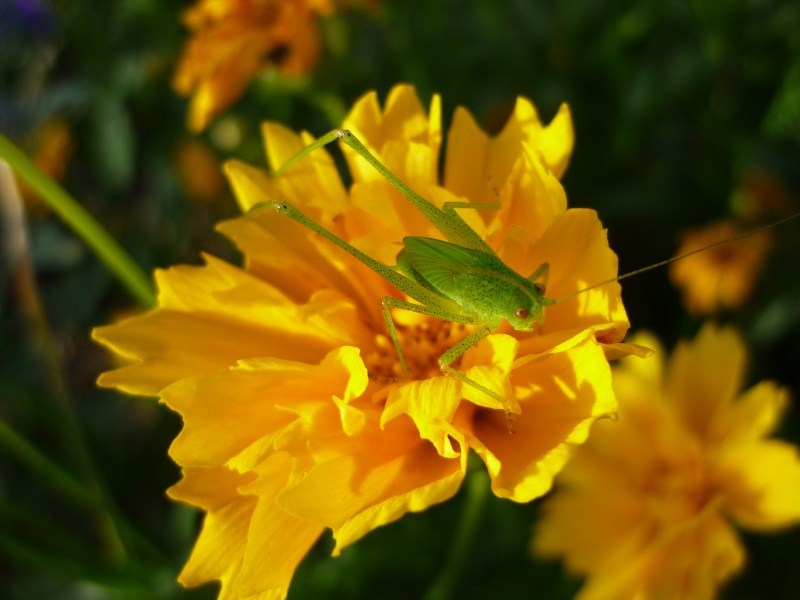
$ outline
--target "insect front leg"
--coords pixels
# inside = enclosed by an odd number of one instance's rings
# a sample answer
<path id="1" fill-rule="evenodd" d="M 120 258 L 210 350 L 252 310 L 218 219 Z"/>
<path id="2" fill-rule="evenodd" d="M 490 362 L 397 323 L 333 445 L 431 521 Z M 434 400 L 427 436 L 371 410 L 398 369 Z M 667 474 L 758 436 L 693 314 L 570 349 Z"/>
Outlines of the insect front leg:
<path id="1" fill-rule="evenodd" d="M 391 340 L 394 347 L 401 366 L 404 379 L 409 379 L 409 373 L 403 352 L 400 346 L 395 326 L 389 308 L 392 307 L 398 307 L 398 303 L 404 302 L 392 297 L 385 297 L 382 301 L 382 313 Z"/>
<path id="2" fill-rule="evenodd" d="M 544 263 L 538 267 L 527 279 L 532 282 L 535 282 L 540 279 L 542 280 L 541 284 L 543 285 L 543 290 L 546 285 L 549 272 L 550 268 L 549 263 Z M 543 291 L 540 293 L 544 293 Z"/>
<path id="3" fill-rule="evenodd" d="M 395 349 L 400 363 L 404 378 L 409 378 L 409 373 L 405 359 L 399 341 L 396 329 L 390 312 L 390 308 L 396 308 L 413 312 L 440 319 L 466 324 L 475 324 L 475 318 L 467 315 L 462 315 L 450 312 L 445 308 L 437 306 L 431 307 L 413 303 L 393 297 L 385 297 L 382 301 L 382 312 L 390 338 Z"/>
<path id="4" fill-rule="evenodd" d="M 541 296 L 541 302 L 543 307 L 550 306 L 556 302 L 544 297 L 550 268 L 549 263 L 545 262 L 536 269 L 527 279 L 535 284 L 537 290 Z M 537 324 L 536 330 L 538 334 L 543 333 L 544 315 L 544 311 L 542 311 L 542 315 Z"/>
<path id="5" fill-rule="evenodd" d="M 453 362 L 465 353 L 469 349 L 476 345 L 497 328 L 494 324 L 485 324 L 444 353 L 439 359 L 439 364 L 442 371 L 460 381 L 488 395 L 501 403 L 509 419 L 512 413 L 504 397 L 497 393 L 474 381 L 456 369 L 450 366 Z"/>

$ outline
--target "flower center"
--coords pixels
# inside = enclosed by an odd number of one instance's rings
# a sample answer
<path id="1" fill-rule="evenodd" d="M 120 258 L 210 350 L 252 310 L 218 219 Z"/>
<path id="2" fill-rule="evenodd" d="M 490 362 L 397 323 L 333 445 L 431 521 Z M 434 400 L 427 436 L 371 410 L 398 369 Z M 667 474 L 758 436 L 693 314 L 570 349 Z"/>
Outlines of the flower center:
<path id="1" fill-rule="evenodd" d="M 462 340 L 470 332 L 467 325 L 431 318 L 424 318 L 418 323 L 411 325 L 396 324 L 397 335 L 411 380 L 425 379 L 442 375 L 438 362 L 441 355 Z M 364 356 L 364 361 L 371 379 L 381 381 L 391 382 L 403 377 L 402 368 L 391 340 L 387 333 L 376 333 L 376 350 Z M 451 366 L 458 368 L 459 358 Z"/>
<path id="2" fill-rule="evenodd" d="M 694 517 L 703 511 L 708 503 L 714 500 L 715 495 L 709 484 L 702 462 L 698 460 L 685 459 L 677 462 L 665 461 L 657 463 L 651 470 L 644 482 L 643 491 L 647 494 L 650 511 L 664 524 L 673 524 L 678 520 Z"/>

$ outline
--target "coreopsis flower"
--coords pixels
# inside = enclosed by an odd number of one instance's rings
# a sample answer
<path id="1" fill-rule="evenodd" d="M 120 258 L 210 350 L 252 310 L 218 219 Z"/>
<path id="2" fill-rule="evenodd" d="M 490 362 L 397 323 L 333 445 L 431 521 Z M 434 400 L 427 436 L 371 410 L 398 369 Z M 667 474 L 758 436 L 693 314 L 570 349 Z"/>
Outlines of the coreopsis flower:
<path id="1" fill-rule="evenodd" d="M 733 524 L 757 531 L 771 531 L 800 522 L 800 457 L 797 446 L 768 437 L 780 420 L 789 398 L 785 390 L 767 380 L 741 392 L 746 359 L 745 343 L 733 329 L 705 325 L 694 341 L 680 343 L 666 366 L 656 359 L 636 362 L 625 358 L 613 378 L 619 406 L 619 422 L 596 422 L 589 441 L 582 446 L 558 478 L 557 491 L 546 503 L 534 539 L 534 551 L 543 556 L 562 557 L 571 572 L 588 577 L 577 598 L 581 600 L 671 599 L 696 600 L 712 598 L 719 587 L 743 567 L 746 555 Z M 636 340 L 658 349 L 659 342 L 646 334 Z"/>
<path id="2" fill-rule="evenodd" d="M 318 15 L 333 12 L 331 0 L 199 0 L 182 14 L 182 21 L 192 34 L 178 63 L 173 82 L 174 88 L 180 95 L 191 96 L 188 120 L 188 127 L 194 131 L 202 131 L 214 116 L 235 102 L 241 95 L 251 80 L 267 66 L 273 65 L 286 75 L 298 75 L 308 72 L 316 62 L 320 51 L 315 19 Z"/>
<path id="3" fill-rule="evenodd" d="M 185 425 L 169 453 L 183 468 L 184 479 L 169 491 L 171 496 L 207 511 L 203 530 L 180 580 L 188 586 L 219 578 L 224 598 L 283 596 L 298 562 L 325 528 L 333 529 L 336 553 L 375 528 L 454 496 L 464 476 L 470 448 L 486 462 L 495 494 L 523 503 L 543 494 L 595 419 L 615 412 L 608 357 L 640 350 L 621 341 L 629 325 L 615 282 L 547 307 L 541 332 L 524 333 L 505 327 L 463 354 L 454 366 L 475 382 L 505 395 L 506 404 L 439 371 L 438 357 L 469 333 L 469 327 L 400 310 L 393 313 L 410 377 L 405 380 L 380 310 L 383 297 L 403 295 L 347 252 L 273 210 L 247 211 L 265 200 L 283 199 L 372 257 L 393 265 L 404 235 L 442 236 L 404 197 L 359 156 L 345 152 L 353 183 L 346 189 L 326 149 L 318 149 L 277 177 L 237 161 L 225 168 L 245 216 L 220 224 L 219 230 L 235 242 L 246 258 L 244 269 L 207 256 L 205 266 L 183 266 L 157 272 L 159 307 L 142 316 L 95 330 L 94 337 L 132 363 L 102 375 L 98 383 L 131 393 L 157 396 L 183 416 Z M 499 137 L 486 137 L 464 109 L 456 110 L 441 180 L 438 162 L 441 137 L 440 102 L 436 96 L 427 115 L 411 87 L 397 86 L 381 111 L 374 92 L 357 101 L 345 124 L 402 180 L 433 203 L 460 201 L 497 203 L 497 210 L 461 210 L 466 220 L 520 273 L 529 273 L 549 261 L 548 297 L 557 298 L 615 276 L 618 264 L 594 211 L 568 208 L 557 176 L 565 169 L 573 142 L 567 106 L 544 128 L 530 102 L 522 98 Z M 313 139 L 269 122 L 263 126 L 267 156 L 276 170 Z M 511 422 L 505 408 L 515 409 Z"/>
<path id="4" fill-rule="evenodd" d="M 750 298 L 757 280 L 772 246 L 772 232 L 764 230 L 756 232 L 739 240 L 712 248 L 673 263 L 669 267 L 670 278 L 673 284 L 683 291 L 683 303 L 689 313 L 699 317 L 715 314 L 721 310 L 734 310 L 740 308 Z M 733 221 L 725 220 L 697 229 L 684 231 L 676 257 L 730 238 L 740 232 Z"/>

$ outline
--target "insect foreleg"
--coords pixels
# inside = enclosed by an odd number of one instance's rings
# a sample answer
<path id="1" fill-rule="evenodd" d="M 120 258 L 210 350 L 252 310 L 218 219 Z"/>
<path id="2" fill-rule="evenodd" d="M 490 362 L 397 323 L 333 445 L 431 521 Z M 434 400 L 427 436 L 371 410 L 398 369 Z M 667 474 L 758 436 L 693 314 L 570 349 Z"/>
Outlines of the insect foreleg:
<path id="1" fill-rule="evenodd" d="M 511 411 L 504 397 L 470 379 L 465 375 L 456 369 L 450 366 L 454 361 L 463 355 L 466 351 L 474 346 L 496 329 L 496 325 L 492 324 L 486 324 L 473 332 L 457 344 L 445 352 L 439 359 L 439 363 L 441 370 L 459 381 L 468 385 L 488 395 L 501 403 L 507 415 L 511 415 Z"/>
<path id="2" fill-rule="evenodd" d="M 286 171 L 293 165 L 315 150 L 324 146 L 340 138 L 340 130 L 334 130 L 322 136 L 304 148 L 291 158 L 272 174 L 277 177 Z"/>
<path id="3" fill-rule="evenodd" d="M 535 284 L 537 290 L 541 296 L 540 300 L 543 307 L 550 306 L 556 302 L 544 297 L 550 268 L 549 263 L 545 262 L 538 267 L 527 279 Z M 543 334 L 544 318 L 545 314 L 543 310 L 541 316 L 536 325 L 536 330 L 538 334 Z"/>
<path id="4" fill-rule="evenodd" d="M 549 263 L 544 263 L 538 267 L 527 279 L 532 282 L 535 282 L 541 278 L 543 285 L 546 285 L 547 279 L 549 272 L 550 268 Z"/>
<path id="5" fill-rule="evenodd" d="M 431 308 L 424 305 L 416 304 L 392 297 L 385 297 L 382 302 L 382 313 L 392 342 L 398 357 L 404 377 L 408 378 L 409 374 L 404 356 L 402 352 L 394 323 L 389 308 L 396 308 L 410 311 L 440 319 L 457 322 L 465 324 L 475 324 L 475 317 L 453 313 L 442 307 L 437 307 Z"/>

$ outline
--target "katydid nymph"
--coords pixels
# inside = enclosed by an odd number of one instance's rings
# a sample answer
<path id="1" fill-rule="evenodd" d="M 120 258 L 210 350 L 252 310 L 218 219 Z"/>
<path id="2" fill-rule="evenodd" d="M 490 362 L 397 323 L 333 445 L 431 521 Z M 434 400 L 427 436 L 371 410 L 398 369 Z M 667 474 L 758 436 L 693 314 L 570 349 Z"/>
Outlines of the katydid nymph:
<path id="1" fill-rule="evenodd" d="M 382 299 L 382 314 L 404 377 L 409 379 L 409 372 L 390 310 L 401 309 L 443 320 L 476 327 L 467 336 L 443 353 L 437 361 L 442 372 L 500 402 L 510 417 L 509 405 L 504 397 L 473 380 L 451 365 L 464 353 L 498 328 L 506 320 L 517 331 L 538 332 L 542 329 L 545 308 L 557 302 L 621 279 L 683 258 L 699 251 L 695 251 L 579 290 L 561 298 L 551 299 L 544 296 L 549 267 L 547 263 L 541 265 L 526 277 L 509 268 L 478 233 L 457 213 L 455 209 L 498 209 L 499 205 L 467 202 L 449 202 L 439 208 L 416 193 L 385 166 L 349 131 L 337 129 L 323 136 L 300 151 L 273 174 L 280 175 L 315 150 L 339 139 L 364 159 L 375 169 L 428 219 L 447 241 L 425 237 L 409 236 L 404 238 L 394 266 L 387 265 L 369 256 L 315 222 L 284 200 L 273 200 L 254 206 L 251 212 L 270 207 L 311 230 L 359 260 L 415 302 L 388 296 Z"/>
<path id="2" fill-rule="evenodd" d="M 334 130 L 312 143 L 284 164 L 276 174 L 280 174 L 314 150 L 340 138 L 379 172 L 432 223 L 447 241 L 415 236 L 404 237 L 396 266 L 388 266 L 370 257 L 313 221 L 285 201 L 277 200 L 259 205 L 256 209 L 269 205 L 280 213 L 309 228 L 356 258 L 417 303 L 389 296 L 382 300 L 382 313 L 404 377 L 410 377 L 400 345 L 390 309 L 402 309 L 443 320 L 477 326 L 469 335 L 441 355 L 438 362 L 443 372 L 501 402 L 508 412 L 507 404 L 501 395 L 472 380 L 451 366 L 461 355 L 499 327 L 504 319 L 519 331 L 536 331 L 543 321 L 543 308 L 555 302 L 544 297 L 548 265 L 543 264 L 527 277 L 523 277 L 504 264 L 494 251 L 457 213 L 455 209 L 497 209 L 498 205 L 463 202 L 446 204 L 440 209 L 417 194 L 385 167 L 353 134 L 346 130 Z"/>

